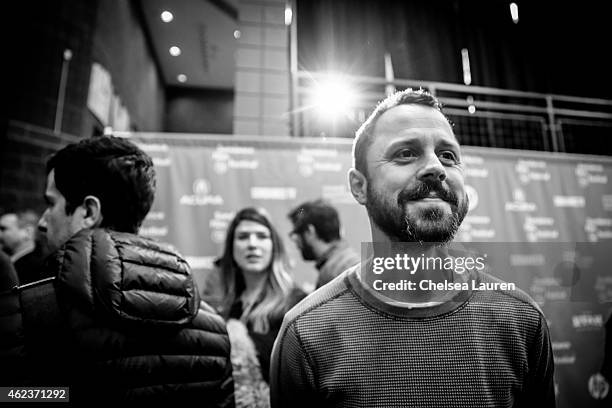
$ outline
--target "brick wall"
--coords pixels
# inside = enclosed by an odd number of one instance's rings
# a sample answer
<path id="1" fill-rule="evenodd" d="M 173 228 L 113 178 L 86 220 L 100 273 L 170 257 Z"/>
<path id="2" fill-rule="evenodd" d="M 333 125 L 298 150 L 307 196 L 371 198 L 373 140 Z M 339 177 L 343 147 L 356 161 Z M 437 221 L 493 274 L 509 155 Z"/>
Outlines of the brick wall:
<path id="1" fill-rule="evenodd" d="M 239 4 L 239 28 L 241 32 L 236 55 L 236 77 L 234 111 L 234 134 L 249 135 L 288 136 L 290 132 L 289 121 L 289 80 L 288 28 L 284 23 L 285 0 L 241 0 Z"/>
<path id="2" fill-rule="evenodd" d="M 46 184 L 46 173 L 45 168 L 47 157 L 67 144 L 78 141 L 78 137 L 64 133 L 54 134 L 51 130 L 38 126 L 16 121 L 9 121 L 0 154 L 0 160 L 2 164 L 0 168 L 0 205 L 6 208 L 31 208 L 42 212 L 45 205 L 43 198 L 44 191 Z"/>
<path id="3" fill-rule="evenodd" d="M 73 134 L 81 134 L 83 123 L 82 119 L 86 104 L 90 71 L 92 44 L 98 1 L 62 0 L 52 0 L 44 1 L 25 0 L 16 2 L 7 2 L 3 7 L 3 13 L 6 17 L 3 23 L 3 41 L 7 47 L 3 47 L 6 58 L 3 62 L 7 72 L 3 77 L 7 92 L 2 95 L 8 100 L 6 118 L 21 121 L 52 129 L 54 125 L 64 50 L 69 48 L 73 53 L 68 68 L 62 131 Z"/>
<path id="4" fill-rule="evenodd" d="M 93 135 L 95 120 L 87 108 L 87 100 L 92 62 L 96 61 L 104 64 L 113 77 L 115 91 L 122 99 L 139 130 L 159 131 L 163 123 L 164 89 L 136 8 L 130 0 L 47 0 L 43 1 L 23 0 L 2 5 L 5 20 L 1 26 L 0 44 L 7 57 L 3 62 L 8 71 L 1 78 L 5 91 L 1 96 L 7 107 L 0 110 L 0 207 L 44 209 L 42 197 L 46 181 L 45 164 L 48 156 L 68 143 Z M 53 133 L 64 49 L 70 49 L 73 54 L 68 66 L 62 125 L 59 132 Z"/>

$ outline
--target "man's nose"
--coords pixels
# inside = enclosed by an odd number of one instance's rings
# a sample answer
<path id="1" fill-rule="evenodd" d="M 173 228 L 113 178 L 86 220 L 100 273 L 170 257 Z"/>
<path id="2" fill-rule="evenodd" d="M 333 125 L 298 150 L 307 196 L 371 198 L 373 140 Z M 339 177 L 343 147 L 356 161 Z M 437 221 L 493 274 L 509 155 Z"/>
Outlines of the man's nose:
<path id="1" fill-rule="evenodd" d="M 426 160 L 422 168 L 418 170 L 417 176 L 419 180 L 423 181 L 427 180 L 431 181 L 436 180 L 442 182 L 446 179 L 447 175 L 444 167 L 436 154 L 428 154 L 425 159 Z"/>
<path id="2" fill-rule="evenodd" d="M 47 231 L 46 212 L 45 210 L 45 212 L 41 217 L 39 220 L 38 225 L 38 230 L 44 233 L 48 232 Z"/>

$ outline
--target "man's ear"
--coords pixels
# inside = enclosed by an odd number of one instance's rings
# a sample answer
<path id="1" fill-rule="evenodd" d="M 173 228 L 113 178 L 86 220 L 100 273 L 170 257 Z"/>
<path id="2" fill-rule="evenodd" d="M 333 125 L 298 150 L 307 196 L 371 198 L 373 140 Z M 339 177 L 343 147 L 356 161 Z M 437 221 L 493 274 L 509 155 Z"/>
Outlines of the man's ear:
<path id="1" fill-rule="evenodd" d="M 367 189 L 368 185 L 367 178 L 358 170 L 354 168 L 351 168 L 348 173 L 349 182 L 349 186 L 352 194 L 356 201 L 362 205 L 365 205 L 367 202 Z"/>
<path id="2" fill-rule="evenodd" d="M 96 228 L 101 224 L 102 220 L 101 202 L 97 197 L 90 195 L 84 198 L 82 206 L 85 210 L 83 221 L 83 228 Z"/>

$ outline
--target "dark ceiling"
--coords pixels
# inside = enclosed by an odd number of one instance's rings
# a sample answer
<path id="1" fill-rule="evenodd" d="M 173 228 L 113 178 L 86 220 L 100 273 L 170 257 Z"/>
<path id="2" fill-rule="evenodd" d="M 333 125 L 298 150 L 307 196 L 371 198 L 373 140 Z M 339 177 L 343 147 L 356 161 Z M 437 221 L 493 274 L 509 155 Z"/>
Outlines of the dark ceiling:
<path id="1" fill-rule="evenodd" d="M 238 28 L 237 0 L 145 0 L 140 2 L 156 56 L 161 68 L 165 83 L 170 86 L 183 86 L 193 88 L 234 88 L 234 53 L 236 49 L 236 39 L 233 34 Z M 172 13 L 173 19 L 169 22 L 162 21 L 161 14 L 165 11 Z M 180 47 L 180 55 L 172 56 L 169 51 L 172 46 Z M 183 83 L 178 79 L 181 74 L 185 76 Z"/>

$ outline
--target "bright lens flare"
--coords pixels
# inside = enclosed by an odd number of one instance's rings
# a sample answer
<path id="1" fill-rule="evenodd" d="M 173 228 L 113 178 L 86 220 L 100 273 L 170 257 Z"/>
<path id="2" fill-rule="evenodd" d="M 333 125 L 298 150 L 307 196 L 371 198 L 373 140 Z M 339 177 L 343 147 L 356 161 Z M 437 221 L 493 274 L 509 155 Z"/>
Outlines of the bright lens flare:
<path id="1" fill-rule="evenodd" d="M 320 117 L 327 120 L 334 120 L 349 113 L 355 102 L 355 94 L 348 84 L 340 77 L 334 76 L 317 83 L 316 88 L 314 89 L 312 102 Z"/>

